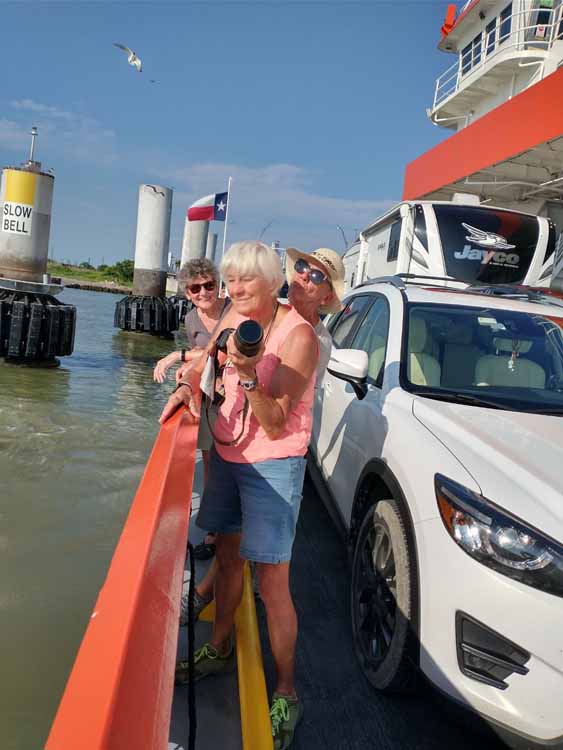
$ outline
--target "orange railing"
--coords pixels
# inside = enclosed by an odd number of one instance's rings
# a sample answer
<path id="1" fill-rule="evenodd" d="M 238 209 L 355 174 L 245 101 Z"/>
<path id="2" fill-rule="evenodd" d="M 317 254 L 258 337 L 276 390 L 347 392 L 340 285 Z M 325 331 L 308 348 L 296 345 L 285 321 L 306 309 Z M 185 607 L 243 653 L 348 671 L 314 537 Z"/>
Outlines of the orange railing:
<path id="1" fill-rule="evenodd" d="M 137 750 L 163 750 L 167 747 L 173 690 L 180 603 L 195 464 L 197 426 L 190 424 L 183 408 L 161 428 L 117 546 L 105 583 L 101 590 L 67 684 L 46 744 L 47 750 L 120 750 L 128 746 Z"/>

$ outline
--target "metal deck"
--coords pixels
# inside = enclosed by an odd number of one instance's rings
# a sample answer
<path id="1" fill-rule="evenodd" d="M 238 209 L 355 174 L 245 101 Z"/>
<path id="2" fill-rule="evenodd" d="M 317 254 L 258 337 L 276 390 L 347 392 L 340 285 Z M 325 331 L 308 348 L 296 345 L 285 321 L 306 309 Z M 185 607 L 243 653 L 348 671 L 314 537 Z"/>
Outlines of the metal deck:
<path id="1" fill-rule="evenodd" d="M 299 637 L 297 651 L 297 688 L 305 706 L 305 715 L 296 735 L 292 750 L 416 750 L 471 749 L 477 746 L 489 750 L 497 750 L 504 747 L 498 740 L 485 737 L 450 709 L 450 704 L 425 690 L 410 698 L 384 697 L 374 692 L 360 672 L 353 651 L 349 611 L 349 572 L 344 546 L 326 510 L 310 482 L 306 481 L 292 565 L 292 590 L 299 618 Z M 232 675 L 201 682 L 197 686 L 197 750 L 239 750 L 241 746 L 236 676 Z M 169 750 L 184 750 L 187 746 L 187 687 L 175 690 Z M 266 676 L 271 693 L 274 672 L 272 655 L 269 650 L 263 605 L 258 601 L 257 606 Z M 189 538 L 196 543 L 201 540 L 202 534 L 192 522 Z M 186 629 L 181 627 L 179 653 L 186 654 Z M 210 626 L 206 623 L 198 623 L 196 638 L 203 639 Z M 194 487 L 201 487 L 199 465 Z M 203 565 L 199 563 L 198 578 L 203 572 Z M 194 513 L 199 503 L 194 495 Z"/>
<path id="2" fill-rule="evenodd" d="M 236 672 L 225 676 L 201 681 L 196 685 L 197 750 L 242 750 L 241 732 L 237 676 Z M 183 750 L 188 747 L 188 686 L 176 686 L 174 692 L 168 750 Z M 203 476 L 202 460 L 198 458 L 194 480 L 194 491 L 192 499 L 192 515 L 188 537 L 194 546 L 200 542 L 205 535 L 194 523 L 199 507 Z M 198 621 L 196 625 L 196 648 L 209 639 L 213 624 Z M 180 627 L 178 650 L 178 658 L 187 658 L 187 627 Z M 201 579 L 209 566 L 209 562 L 196 562 L 196 581 Z M 187 564 L 184 586 L 186 591 L 189 581 L 189 569 Z"/>

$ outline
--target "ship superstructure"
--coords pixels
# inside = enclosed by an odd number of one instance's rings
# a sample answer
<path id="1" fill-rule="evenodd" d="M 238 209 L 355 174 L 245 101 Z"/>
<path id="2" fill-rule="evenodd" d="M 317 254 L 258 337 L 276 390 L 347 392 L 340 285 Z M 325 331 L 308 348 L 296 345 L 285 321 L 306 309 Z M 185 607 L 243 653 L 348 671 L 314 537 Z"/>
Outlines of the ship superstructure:
<path id="1" fill-rule="evenodd" d="M 457 131 L 452 136 L 408 165 L 405 174 L 403 199 L 450 200 L 456 191 L 477 195 L 481 204 L 488 204 L 552 218 L 558 237 L 563 230 L 563 0 L 472 0 L 459 8 L 449 5 L 438 48 L 457 58 L 438 78 L 435 84 L 433 102 L 426 112 L 435 125 Z"/>

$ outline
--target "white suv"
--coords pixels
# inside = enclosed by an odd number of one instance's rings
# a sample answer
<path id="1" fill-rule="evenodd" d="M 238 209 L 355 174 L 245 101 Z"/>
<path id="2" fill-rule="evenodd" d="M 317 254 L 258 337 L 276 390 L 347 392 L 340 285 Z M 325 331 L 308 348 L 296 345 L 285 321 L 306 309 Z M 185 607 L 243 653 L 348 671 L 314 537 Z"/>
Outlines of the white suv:
<path id="1" fill-rule="evenodd" d="M 563 747 L 563 305 L 533 291 L 499 288 L 458 290 L 432 286 L 430 281 L 407 285 L 396 276 L 357 287 L 345 300 L 345 309 L 327 323 L 335 342 L 328 370 L 316 396 L 309 468 L 317 487 L 344 526 L 352 554 L 351 595 L 353 633 L 360 666 L 375 689 L 397 692 L 408 687 L 417 668 L 443 693 L 483 716 L 505 740 L 520 747 Z"/>

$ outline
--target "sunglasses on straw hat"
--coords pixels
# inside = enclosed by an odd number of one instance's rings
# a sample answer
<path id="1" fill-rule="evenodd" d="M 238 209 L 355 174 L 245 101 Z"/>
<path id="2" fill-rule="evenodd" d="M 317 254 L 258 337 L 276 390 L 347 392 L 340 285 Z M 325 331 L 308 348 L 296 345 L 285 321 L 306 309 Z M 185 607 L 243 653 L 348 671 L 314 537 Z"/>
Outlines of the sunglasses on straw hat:
<path id="1" fill-rule="evenodd" d="M 310 264 L 302 258 L 298 258 L 294 265 L 294 271 L 300 274 L 307 273 L 312 283 L 317 286 L 326 281 L 331 285 L 330 278 L 319 269 L 310 266 Z"/>

